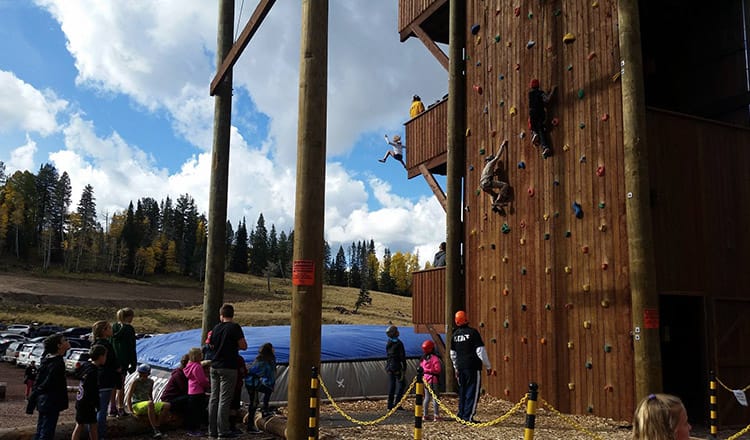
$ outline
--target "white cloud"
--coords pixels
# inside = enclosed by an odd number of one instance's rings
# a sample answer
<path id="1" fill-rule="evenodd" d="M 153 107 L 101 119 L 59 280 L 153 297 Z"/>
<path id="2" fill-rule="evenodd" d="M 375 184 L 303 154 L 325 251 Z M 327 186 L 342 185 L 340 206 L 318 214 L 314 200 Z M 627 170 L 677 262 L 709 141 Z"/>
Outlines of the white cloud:
<path id="1" fill-rule="evenodd" d="M 16 77 L 14 73 L 0 70 L 0 132 L 16 130 L 30 132 L 36 132 L 42 135 L 48 135 L 58 130 L 56 119 L 57 114 L 67 106 L 67 101 L 58 99 L 52 91 L 40 91 L 29 84 Z"/>
<path id="2" fill-rule="evenodd" d="M 37 167 L 34 157 L 37 150 L 37 143 L 31 139 L 27 135 L 26 140 L 26 144 L 11 151 L 9 163 L 7 165 L 7 170 L 8 174 L 18 170 L 23 171 L 28 170 L 33 172 Z"/>

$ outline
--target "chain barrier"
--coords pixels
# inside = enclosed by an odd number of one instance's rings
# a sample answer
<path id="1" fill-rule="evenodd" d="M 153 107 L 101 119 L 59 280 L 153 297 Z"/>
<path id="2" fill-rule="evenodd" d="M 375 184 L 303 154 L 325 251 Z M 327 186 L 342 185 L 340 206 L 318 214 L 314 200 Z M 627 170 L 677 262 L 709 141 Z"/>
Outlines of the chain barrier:
<path id="1" fill-rule="evenodd" d="M 575 429 L 597 440 L 604 440 L 602 437 L 588 430 L 576 422 L 571 418 L 563 414 L 541 397 L 539 399 L 544 406 L 555 415 L 563 419 L 563 421 Z"/>
<path id="2" fill-rule="evenodd" d="M 726 390 L 730 392 L 734 392 L 736 390 L 730 388 L 726 385 L 717 377 L 716 376 L 716 381 Z M 750 390 L 750 385 L 748 385 L 741 389 L 740 390 L 744 392 Z"/>
<path id="3" fill-rule="evenodd" d="M 475 423 L 461 419 L 444 404 L 438 397 L 431 387 L 424 387 L 428 390 L 434 401 L 438 403 L 439 407 L 454 420 L 464 425 L 472 427 L 486 427 L 501 423 L 506 420 L 523 407 L 529 397 L 525 394 L 519 402 L 504 414 L 493 420 L 481 423 Z"/>
<path id="4" fill-rule="evenodd" d="M 744 429 L 733 435 L 728 438 L 727 440 L 735 440 L 737 439 L 746 433 L 750 432 L 750 425 L 749 425 L 744 428 Z"/>
<path id="5" fill-rule="evenodd" d="M 417 379 L 415 376 L 399 402 L 384 415 L 376 419 L 367 421 L 368 420 L 359 420 L 352 417 L 345 412 L 341 408 L 334 400 L 329 391 L 322 378 L 319 375 L 319 380 L 321 388 L 324 392 L 336 411 L 349 421 L 357 425 L 370 426 L 377 424 L 385 420 L 389 417 L 394 414 L 397 409 L 404 403 L 409 396 L 416 383 Z"/>

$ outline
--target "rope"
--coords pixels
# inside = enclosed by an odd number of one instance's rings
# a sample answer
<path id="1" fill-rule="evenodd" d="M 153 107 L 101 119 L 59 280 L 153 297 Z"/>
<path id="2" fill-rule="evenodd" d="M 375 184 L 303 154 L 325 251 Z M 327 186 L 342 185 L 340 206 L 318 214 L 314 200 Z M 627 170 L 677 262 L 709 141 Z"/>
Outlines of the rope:
<path id="1" fill-rule="evenodd" d="M 560 417 L 565 422 L 575 429 L 588 435 L 592 438 L 599 440 L 603 440 L 602 437 L 588 430 L 576 422 L 571 418 L 566 416 L 556 409 L 550 404 L 541 397 L 539 399 L 544 406 L 554 414 Z"/>
<path id="2" fill-rule="evenodd" d="M 354 424 L 368 426 L 374 425 L 383 421 L 395 413 L 396 410 L 404 403 L 415 386 L 416 382 L 416 376 L 412 381 L 409 387 L 405 392 L 401 400 L 384 415 L 376 419 L 367 421 L 365 420 L 359 420 L 352 417 L 345 413 L 334 400 L 330 393 L 321 376 L 319 378 L 320 386 L 335 409 L 340 414 L 346 419 Z"/>
<path id="3" fill-rule="evenodd" d="M 504 414 L 493 420 L 481 423 L 475 423 L 461 419 L 448 408 L 444 404 L 433 391 L 431 387 L 425 387 L 429 392 L 433 399 L 438 403 L 439 407 L 453 419 L 466 426 L 475 427 L 486 427 L 501 423 L 506 420 L 516 412 L 521 409 L 526 402 L 528 397 L 525 394 L 518 403 Z"/>
<path id="4" fill-rule="evenodd" d="M 737 433 L 729 437 L 727 440 L 735 440 L 740 437 L 744 434 L 750 431 L 750 425 L 749 425 L 744 428 L 744 429 Z"/>
<path id="5" fill-rule="evenodd" d="M 736 391 L 733 389 L 731 389 L 726 385 L 717 377 L 716 376 L 716 381 L 726 390 L 730 392 Z M 750 385 L 747 386 L 741 389 L 741 391 L 745 392 L 749 390 L 750 390 Z"/>
<path id="6" fill-rule="evenodd" d="M 235 31 L 234 40 L 236 43 L 237 37 L 237 35 L 239 28 L 240 21 L 241 19 L 244 6 L 244 0 L 242 0 L 240 10 L 237 21 L 237 25 L 235 27 Z"/>

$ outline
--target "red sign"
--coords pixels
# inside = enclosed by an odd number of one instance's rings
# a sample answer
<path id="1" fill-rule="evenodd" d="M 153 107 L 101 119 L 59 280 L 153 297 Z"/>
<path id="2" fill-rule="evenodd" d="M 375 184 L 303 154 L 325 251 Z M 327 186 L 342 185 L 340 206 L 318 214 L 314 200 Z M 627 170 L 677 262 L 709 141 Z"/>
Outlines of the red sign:
<path id="1" fill-rule="evenodd" d="M 659 314 L 657 309 L 644 309 L 644 329 L 659 329 Z"/>
<path id="2" fill-rule="evenodd" d="M 314 263 L 312 260 L 297 260 L 293 262 L 293 272 L 292 277 L 293 285 L 298 286 L 313 286 L 315 282 Z"/>

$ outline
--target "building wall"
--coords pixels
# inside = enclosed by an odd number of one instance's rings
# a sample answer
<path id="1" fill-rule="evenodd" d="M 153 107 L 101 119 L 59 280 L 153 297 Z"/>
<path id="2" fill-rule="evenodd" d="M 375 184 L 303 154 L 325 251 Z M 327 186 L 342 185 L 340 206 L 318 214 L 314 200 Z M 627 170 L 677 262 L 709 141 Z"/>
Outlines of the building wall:
<path id="1" fill-rule="evenodd" d="M 633 368 L 628 280 L 621 104 L 616 2 L 612 0 L 588 1 L 513 2 L 476 0 L 467 2 L 467 160 L 465 200 L 467 307 L 471 323 L 480 329 L 498 375 L 485 381 L 486 390 L 514 401 L 527 392 L 529 380 L 539 382 L 541 396 L 561 411 L 630 419 L 634 405 Z M 531 142 L 528 120 L 528 83 L 537 77 L 546 91 L 554 84 L 559 87 L 547 115 L 560 123 L 549 132 L 555 155 L 545 160 Z M 502 162 L 515 196 L 505 217 L 492 212 L 489 197 L 477 189 L 485 156 L 496 152 L 504 137 L 510 141 Z M 575 202 L 582 206 L 583 218 L 575 218 L 571 205 Z M 562 38 L 568 31 L 576 36 L 575 42 L 565 45 Z M 480 25 L 475 35 L 471 32 L 473 25 Z"/>

